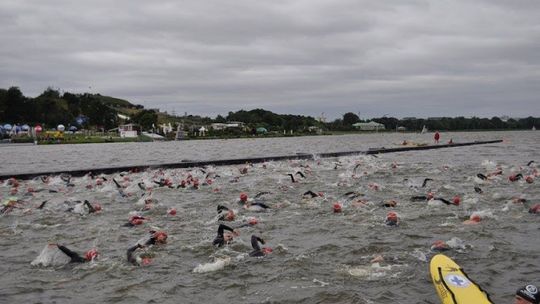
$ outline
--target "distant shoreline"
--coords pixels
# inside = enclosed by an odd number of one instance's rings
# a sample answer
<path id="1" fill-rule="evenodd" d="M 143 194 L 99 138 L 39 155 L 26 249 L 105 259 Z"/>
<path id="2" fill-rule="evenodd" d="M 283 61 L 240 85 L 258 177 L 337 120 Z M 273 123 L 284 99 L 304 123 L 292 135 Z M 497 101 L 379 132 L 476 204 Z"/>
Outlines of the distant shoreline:
<path id="1" fill-rule="evenodd" d="M 385 130 L 383 131 L 333 131 L 320 134 L 298 134 L 276 135 L 238 136 L 206 137 L 199 137 L 176 140 L 153 140 L 150 138 L 144 136 L 140 136 L 137 138 L 128 138 L 112 137 L 106 138 L 103 136 L 95 136 L 88 138 L 80 138 L 76 140 L 62 141 L 38 142 L 37 145 L 87 144 L 104 143 L 102 144 L 112 143 L 147 142 L 161 141 L 164 142 L 176 141 L 209 140 L 245 139 L 268 138 L 286 138 L 293 137 L 316 136 L 329 136 L 352 135 L 385 134 L 393 134 L 400 133 L 404 135 L 411 134 L 420 134 L 420 132 L 406 131 L 393 131 Z M 462 130 L 438 131 L 442 134 L 457 133 L 490 132 L 506 132 L 527 131 L 531 131 L 533 130 L 521 129 L 507 129 L 503 130 L 497 129 L 482 129 L 478 130 Z M 33 139 L 11 142 L 4 140 L 0 142 L 0 147 L 5 146 L 18 146 L 35 145 Z M 424 134 L 431 134 L 436 131 L 429 131 Z"/>

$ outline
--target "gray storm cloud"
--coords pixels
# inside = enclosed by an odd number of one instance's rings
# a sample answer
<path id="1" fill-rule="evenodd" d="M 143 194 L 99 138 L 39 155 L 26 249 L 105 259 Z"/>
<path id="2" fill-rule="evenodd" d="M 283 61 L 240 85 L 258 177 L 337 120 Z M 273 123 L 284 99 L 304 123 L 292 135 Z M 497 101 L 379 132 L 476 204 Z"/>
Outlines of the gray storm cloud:
<path id="1" fill-rule="evenodd" d="M 499 115 L 522 116 L 540 116 L 540 1 L 221 1 L 71 1 L 3 1 L 0 13 L 0 87 L 19 86 L 25 95 L 34 96 L 51 86 L 72 92 L 91 92 L 123 98 L 150 108 L 212 116 L 242 109 L 262 108 L 276 112 L 317 116 L 323 112 L 329 117 L 336 118 L 349 111 L 360 112 L 363 117 L 383 116 L 475 116 L 488 117 Z"/>

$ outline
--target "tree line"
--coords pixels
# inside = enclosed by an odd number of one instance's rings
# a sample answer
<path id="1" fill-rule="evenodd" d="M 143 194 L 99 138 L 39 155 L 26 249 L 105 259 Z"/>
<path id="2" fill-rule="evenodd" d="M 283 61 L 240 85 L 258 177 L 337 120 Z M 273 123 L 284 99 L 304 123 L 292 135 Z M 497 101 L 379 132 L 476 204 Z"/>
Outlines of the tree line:
<path id="1" fill-rule="evenodd" d="M 143 105 L 133 105 L 127 101 L 97 94 L 77 94 L 66 92 L 62 93 L 52 88 L 48 88 L 38 96 L 34 98 L 25 97 L 18 87 L 11 87 L 7 89 L 0 89 L 0 123 L 14 123 L 41 124 L 52 129 L 59 124 L 75 125 L 80 128 L 112 129 L 118 126 L 121 121 L 118 114 L 130 115 L 132 122 L 141 125 L 143 129 L 147 130 L 158 124 L 159 116 L 163 116 L 162 121 L 167 120 L 177 123 L 182 122 L 187 130 L 191 126 L 204 125 L 234 121 L 245 123 L 249 129 L 264 128 L 271 132 L 291 131 L 298 132 L 308 132 L 310 127 L 316 127 L 325 131 L 354 131 L 354 123 L 370 121 L 360 119 L 357 115 L 351 112 L 345 113 L 342 117 L 330 122 L 322 122 L 310 116 L 283 114 L 278 114 L 262 109 L 231 111 L 226 116 L 218 115 L 215 119 L 192 115 L 180 117 L 176 116 L 167 116 L 154 110 L 144 109 Z M 485 118 L 445 117 L 434 119 L 401 119 L 385 116 L 370 120 L 384 124 L 387 130 L 395 130 L 399 127 L 403 127 L 410 131 L 419 131 L 425 126 L 430 130 L 444 130 L 448 131 L 475 130 L 530 129 L 540 125 L 540 118 L 529 117 L 525 118 L 503 120 L 499 117 Z"/>

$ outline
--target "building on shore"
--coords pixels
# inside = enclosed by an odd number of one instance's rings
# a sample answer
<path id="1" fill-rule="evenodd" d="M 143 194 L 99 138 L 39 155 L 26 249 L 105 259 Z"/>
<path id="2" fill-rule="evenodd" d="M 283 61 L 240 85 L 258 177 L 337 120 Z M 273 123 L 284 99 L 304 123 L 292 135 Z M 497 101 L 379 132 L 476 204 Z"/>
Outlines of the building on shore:
<path id="1" fill-rule="evenodd" d="M 372 121 L 365 123 L 356 123 L 352 125 L 353 127 L 362 131 L 372 131 L 385 130 L 385 125 Z"/>
<path id="2" fill-rule="evenodd" d="M 119 133 L 121 138 L 134 138 L 138 136 L 140 132 L 140 126 L 136 124 L 130 123 L 131 124 L 120 125 L 118 128 Z"/>
<path id="3" fill-rule="evenodd" d="M 231 128 L 239 128 L 243 129 L 245 126 L 246 125 L 242 122 L 238 122 L 232 121 L 231 122 L 223 123 L 213 123 L 209 126 L 214 130 L 223 130 Z"/>

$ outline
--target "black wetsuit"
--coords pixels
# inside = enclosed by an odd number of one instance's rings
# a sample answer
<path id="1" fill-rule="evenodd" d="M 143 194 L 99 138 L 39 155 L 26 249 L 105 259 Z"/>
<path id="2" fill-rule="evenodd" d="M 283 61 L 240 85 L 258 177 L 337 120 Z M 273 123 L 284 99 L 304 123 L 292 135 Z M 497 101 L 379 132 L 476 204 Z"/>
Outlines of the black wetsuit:
<path id="1" fill-rule="evenodd" d="M 445 204 L 448 205 L 453 205 L 455 204 L 445 199 L 441 198 L 434 198 L 434 200 L 439 200 Z"/>
<path id="2" fill-rule="evenodd" d="M 136 245 L 131 247 L 127 250 L 127 258 L 128 262 L 134 265 L 138 266 L 139 264 L 136 257 L 135 258 L 134 253 L 138 248 L 142 248 L 143 247 L 139 244 Z"/>
<path id="3" fill-rule="evenodd" d="M 122 197 L 126 197 L 128 196 L 124 193 L 123 188 L 114 178 L 112 179 L 116 186 L 119 193 Z"/>
<path id="4" fill-rule="evenodd" d="M 259 206 L 265 209 L 269 209 L 270 207 L 267 205 L 261 202 L 253 202 L 255 203 L 252 203 L 251 202 L 250 207 L 253 206 Z"/>
<path id="5" fill-rule="evenodd" d="M 160 181 L 152 181 L 160 187 L 164 187 L 166 186 L 170 188 L 174 188 L 164 179 L 160 179 Z"/>
<path id="6" fill-rule="evenodd" d="M 443 198 L 434 197 L 431 199 L 436 200 L 438 200 L 447 205 L 455 205 L 455 204 Z M 417 201 L 428 200 L 428 197 L 424 196 L 414 196 L 410 198 L 413 201 Z"/>
<path id="7" fill-rule="evenodd" d="M 266 255 L 262 252 L 262 251 L 259 245 L 259 241 L 261 244 L 265 244 L 265 241 L 262 239 L 254 235 L 252 235 L 251 238 L 251 243 L 253 250 L 253 251 L 248 254 L 252 257 L 261 257 Z"/>
<path id="8" fill-rule="evenodd" d="M 84 203 L 88 208 L 89 209 L 89 213 L 93 213 L 97 211 L 89 202 L 88 200 L 85 200 Z"/>
<path id="9" fill-rule="evenodd" d="M 267 194 L 271 194 L 271 192 L 263 191 L 265 192 L 260 192 L 255 195 L 254 198 L 258 198 L 259 197 Z"/>
<path id="10" fill-rule="evenodd" d="M 218 228 L 217 235 L 216 237 L 213 241 L 213 245 L 219 247 L 223 247 L 221 246 L 225 245 L 224 234 L 224 230 L 227 230 L 233 232 L 234 230 L 228 226 L 224 225 L 225 224 L 220 224 Z"/>
<path id="11" fill-rule="evenodd" d="M 386 221 L 386 225 L 391 226 L 397 226 L 398 224 L 398 222 L 396 221 L 387 219 Z"/>
<path id="12" fill-rule="evenodd" d="M 66 186 L 71 187 L 76 186 L 72 183 L 71 182 L 71 176 L 67 175 L 62 175 L 60 176 L 62 180 L 66 183 Z"/>
<path id="13" fill-rule="evenodd" d="M 314 198 L 318 196 L 318 194 L 314 193 L 314 192 L 310 190 L 306 192 L 302 195 L 304 196 L 308 196 L 308 195 L 312 197 L 310 198 Z"/>
<path id="14" fill-rule="evenodd" d="M 511 181 L 516 181 L 522 179 L 523 177 L 524 176 L 520 173 L 516 174 L 518 175 L 515 175 L 513 180 Z"/>
<path id="15" fill-rule="evenodd" d="M 46 200 L 42 202 L 37 208 L 38 209 L 43 209 L 45 205 L 48 201 L 49 200 Z"/>
<path id="16" fill-rule="evenodd" d="M 294 178 L 293 174 L 288 174 L 286 175 L 290 176 L 292 183 L 295 183 L 296 181 Z"/>
<path id="17" fill-rule="evenodd" d="M 65 254 L 69 257 L 71 258 L 70 263 L 81 263 L 88 262 L 85 258 L 81 257 L 78 253 L 72 251 L 66 247 L 62 245 L 58 245 L 57 247 Z"/>
<path id="18" fill-rule="evenodd" d="M 227 214 L 227 211 L 229 211 L 229 207 L 228 209 L 227 207 L 222 205 L 218 205 L 217 208 L 218 215 L 220 215 L 219 219 L 217 220 L 224 221 Z"/>
<path id="19" fill-rule="evenodd" d="M 428 181 L 433 181 L 433 180 L 429 178 L 425 178 L 423 182 L 421 187 L 423 187 L 424 188 L 427 184 Z"/>
<path id="20" fill-rule="evenodd" d="M 387 208 L 391 207 L 395 207 L 396 205 L 396 203 L 391 201 L 387 202 L 383 202 L 382 206 Z"/>
<path id="21" fill-rule="evenodd" d="M 153 234 L 145 243 L 144 245 L 147 246 L 151 245 L 155 245 L 157 241 L 156 237 Z"/>

